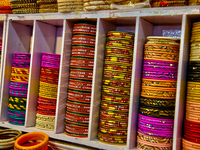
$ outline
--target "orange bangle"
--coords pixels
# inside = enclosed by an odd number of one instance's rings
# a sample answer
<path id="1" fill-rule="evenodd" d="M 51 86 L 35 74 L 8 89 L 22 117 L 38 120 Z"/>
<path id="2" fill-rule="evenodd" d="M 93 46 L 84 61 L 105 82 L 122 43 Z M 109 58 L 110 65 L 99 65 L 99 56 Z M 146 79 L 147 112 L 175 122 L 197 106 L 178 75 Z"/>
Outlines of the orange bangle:
<path id="1" fill-rule="evenodd" d="M 27 150 L 44 150 L 47 146 L 49 138 L 45 133 L 41 132 L 32 132 L 25 134 L 21 136 L 15 141 L 14 146 L 14 150 L 24 150 L 22 149 Z M 30 147 L 25 146 L 21 146 L 22 144 L 33 140 L 42 140 L 42 142 L 37 144 L 38 145 L 28 146 Z"/>

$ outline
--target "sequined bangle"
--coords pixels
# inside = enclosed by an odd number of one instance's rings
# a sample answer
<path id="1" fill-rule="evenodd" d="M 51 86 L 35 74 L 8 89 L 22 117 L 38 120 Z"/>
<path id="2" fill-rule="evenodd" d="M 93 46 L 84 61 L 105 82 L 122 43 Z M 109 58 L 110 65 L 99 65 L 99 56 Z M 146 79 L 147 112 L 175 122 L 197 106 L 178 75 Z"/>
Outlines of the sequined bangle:
<path id="1" fill-rule="evenodd" d="M 140 97 L 140 105 L 143 106 L 150 106 L 155 108 L 156 107 L 163 107 L 170 108 L 168 107 L 174 108 L 175 106 L 175 100 L 173 99 L 169 100 L 171 99 L 164 100 L 166 99 L 154 99 L 150 98 Z"/>
<path id="2" fill-rule="evenodd" d="M 161 70 L 164 66 L 165 69 L 165 67 L 169 67 L 174 68 L 172 67 L 177 68 L 178 66 L 178 62 L 174 62 L 164 61 L 151 60 L 145 59 L 144 58 L 143 65 L 147 67 L 151 67 L 155 68 L 160 66 L 162 68 L 160 68 Z"/>
<path id="3" fill-rule="evenodd" d="M 56 84 L 57 86 L 58 82 L 58 77 L 56 76 L 42 76 L 41 74 L 40 79 L 41 80 L 39 81 L 48 83 L 52 84 Z"/>
<path id="4" fill-rule="evenodd" d="M 144 52 L 144 59 L 155 60 L 160 60 L 167 61 L 178 62 L 179 58 L 179 54 L 175 53 L 156 53 L 149 51 L 148 52 Z"/>
<path id="5" fill-rule="evenodd" d="M 176 91 L 162 91 L 152 90 L 142 89 L 141 92 L 141 96 L 143 97 L 152 98 L 167 99 L 175 99 Z"/>
<path id="6" fill-rule="evenodd" d="M 81 56 L 79 57 L 83 56 L 88 57 L 92 57 L 93 59 L 94 55 L 94 50 L 95 52 L 94 48 L 90 48 L 82 46 L 73 46 L 72 49 L 72 53 L 71 51 L 72 56 Z"/>
<path id="7" fill-rule="evenodd" d="M 9 102 L 8 107 L 9 108 L 15 110 L 26 110 L 26 103 L 17 103 Z"/>
<path id="8" fill-rule="evenodd" d="M 153 51 L 164 52 L 175 53 L 179 53 L 179 46 L 177 45 L 171 45 L 157 44 L 144 44 L 144 51 Z"/>
<path id="9" fill-rule="evenodd" d="M 12 67 L 12 71 L 11 72 L 15 74 L 22 74 L 29 75 L 29 69 L 24 68 L 20 68 Z"/>
<path id="10" fill-rule="evenodd" d="M 17 118 L 10 115 L 8 115 L 8 122 L 11 124 L 18 125 L 22 125 L 22 127 L 25 123 L 25 118 Z"/>
<path id="11" fill-rule="evenodd" d="M 13 74 L 12 72 L 11 76 L 10 81 L 19 82 L 24 82 L 28 83 L 29 79 L 29 76 L 28 75 L 18 74 Z"/>
<path id="12" fill-rule="evenodd" d="M 14 53 L 13 55 L 13 59 L 20 60 L 21 60 L 24 61 L 22 60 L 29 61 L 30 61 L 31 54 L 27 53 Z"/>
<path id="13" fill-rule="evenodd" d="M 25 68 L 29 68 L 30 66 L 30 62 L 14 61 L 12 61 L 12 67 Z"/>
<path id="14" fill-rule="evenodd" d="M 27 98 L 25 97 L 21 97 L 9 96 L 9 101 L 13 102 L 22 103 L 26 103 L 27 102 Z"/>
<path id="15" fill-rule="evenodd" d="M 111 143 L 114 144 L 126 144 L 127 140 L 127 137 L 125 136 L 112 136 L 108 135 L 98 132 L 98 139 L 102 142 L 108 143 L 111 144 Z"/>
<path id="16" fill-rule="evenodd" d="M 140 114 L 152 117 L 160 118 L 164 117 L 165 118 L 170 119 L 174 118 L 174 110 L 170 110 L 168 109 L 164 110 L 150 107 L 141 107 L 140 106 L 139 111 Z"/>
<path id="17" fill-rule="evenodd" d="M 12 116 L 14 118 L 25 118 L 25 113 L 27 113 L 23 110 L 19 111 L 21 110 L 16 110 L 8 109 L 8 115 Z"/>
<path id="18" fill-rule="evenodd" d="M 60 54 L 56 54 L 50 53 L 42 52 L 42 58 L 40 59 L 45 60 L 56 61 L 60 61 Z"/>
<path id="19" fill-rule="evenodd" d="M 54 76 L 58 76 L 59 74 L 59 69 L 53 68 L 41 67 L 41 73 L 40 71 L 41 75 L 45 75 L 52 76 L 50 75 Z"/>
<path id="20" fill-rule="evenodd" d="M 68 99 L 70 100 L 83 102 L 90 103 L 91 99 L 91 93 L 87 93 L 79 92 L 68 89 Z"/>
<path id="21" fill-rule="evenodd" d="M 121 64 L 120 65 L 118 64 L 104 64 L 104 71 L 127 71 L 131 73 L 132 69 L 132 67 L 130 64 L 129 66 Z"/>
<path id="22" fill-rule="evenodd" d="M 107 94 L 116 94 L 120 96 L 120 95 L 124 95 L 129 96 L 130 94 L 130 88 L 120 88 L 108 86 L 103 85 L 102 89 L 102 93 L 103 92 Z"/>
<path id="23" fill-rule="evenodd" d="M 80 68 L 93 69 L 94 64 L 94 60 L 90 59 L 85 59 L 75 58 L 71 58 L 70 67 L 76 67 Z"/>
<path id="24" fill-rule="evenodd" d="M 101 102 L 101 108 L 109 111 L 110 110 L 115 111 L 128 112 L 129 110 L 129 105 L 121 104 L 114 104 L 106 102 Z"/>
<path id="25" fill-rule="evenodd" d="M 77 78 L 80 79 L 92 80 L 93 76 L 93 71 L 84 70 L 78 69 L 72 69 L 71 67 L 70 72 L 70 78 L 73 79 Z"/>
<path id="26" fill-rule="evenodd" d="M 126 112 L 119 112 L 109 111 L 102 108 L 101 107 L 100 113 L 100 117 L 106 118 L 111 119 L 109 118 L 114 119 L 128 119 L 128 113 Z"/>
<path id="27" fill-rule="evenodd" d="M 27 90 L 28 88 L 28 83 L 18 82 L 10 82 L 10 84 L 9 88 L 12 89 L 16 89 Z"/>
<path id="28" fill-rule="evenodd" d="M 105 78 L 114 79 L 123 80 L 127 80 L 128 82 L 128 79 L 131 83 L 131 74 L 126 72 L 111 71 L 108 71 L 104 70 L 104 76 Z"/>
<path id="29" fill-rule="evenodd" d="M 172 146 L 173 139 L 171 138 L 162 138 L 153 136 L 149 136 L 141 133 L 140 132 L 136 132 L 139 133 L 137 135 L 137 139 L 139 139 L 143 141 L 149 142 L 157 144 L 163 144 L 167 146 L 168 147 Z"/>
<path id="30" fill-rule="evenodd" d="M 168 80 L 156 80 L 156 81 L 153 79 L 148 79 L 142 78 L 142 86 L 146 85 L 144 86 L 155 87 L 163 87 L 172 88 L 176 88 L 177 82 L 176 81 Z"/>

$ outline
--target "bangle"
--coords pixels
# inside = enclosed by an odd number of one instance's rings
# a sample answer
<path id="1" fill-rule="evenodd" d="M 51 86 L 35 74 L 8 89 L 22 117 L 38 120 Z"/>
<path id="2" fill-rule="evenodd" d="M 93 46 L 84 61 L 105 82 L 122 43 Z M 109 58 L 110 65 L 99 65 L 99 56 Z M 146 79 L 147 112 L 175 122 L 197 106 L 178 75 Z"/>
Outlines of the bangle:
<path id="1" fill-rule="evenodd" d="M 109 136 L 111 135 L 104 134 L 100 132 L 98 132 L 98 140 L 101 140 L 99 141 L 111 144 L 126 144 L 127 140 L 127 137 L 125 136 L 119 136 L 121 137 L 114 135 L 116 136 Z"/>
<path id="2" fill-rule="evenodd" d="M 161 61 L 153 60 L 144 59 L 143 64 L 144 66 L 149 67 L 157 68 L 161 67 L 161 70 L 164 66 L 164 68 L 168 67 L 172 68 L 176 68 L 177 70 L 178 66 L 178 62 Z"/>
<path id="3" fill-rule="evenodd" d="M 112 94 L 121 95 L 125 95 L 129 96 L 130 94 L 130 88 L 120 88 L 107 86 L 103 85 L 102 92 L 104 92 L 106 94 Z"/>
<path id="4" fill-rule="evenodd" d="M 86 59 L 81 58 L 83 59 L 77 58 L 71 58 L 70 67 L 83 68 L 89 69 L 93 69 L 94 64 L 94 60 L 92 59 L 88 59 L 84 58 Z"/>
<path id="5" fill-rule="evenodd" d="M 83 102 L 88 103 L 90 103 L 91 99 L 91 93 L 87 93 L 79 92 L 68 89 L 68 99 L 70 100 Z"/>
<path id="6" fill-rule="evenodd" d="M 137 143 L 137 149 L 140 150 L 145 150 L 150 149 L 154 148 L 152 149 L 165 150 L 172 150 L 172 146 L 166 147 L 159 147 L 159 145 L 156 145 L 150 144 L 147 142 L 142 141 L 138 140 Z"/>
<path id="7" fill-rule="evenodd" d="M 144 59 L 154 60 L 158 60 L 163 61 L 161 60 L 165 61 L 178 62 L 179 54 L 175 53 L 155 53 L 152 51 L 145 52 L 144 50 Z"/>
<path id="8" fill-rule="evenodd" d="M 104 133 L 111 135 L 126 136 L 127 134 L 127 129 L 121 128 L 108 128 L 105 126 L 100 125 L 99 128 L 99 132 Z"/>
<path id="9" fill-rule="evenodd" d="M 92 82 L 88 81 L 79 81 L 70 79 L 69 82 L 68 88 L 76 90 L 87 91 L 91 91 L 92 87 Z"/>
<path id="10" fill-rule="evenodd" d="M 133 56 L 133 49 L 126 49 L 118 47 L 117 48 L 113 47 L 106 47 L 105 54 L 106 55 L 114 55 L 118 56 L 118 55 L 122 57 L 126 57 L 129 56 L 127 57 Z"/>
<path id="11" fill-rule="evenodd" d="M 174 118 L 174 110 L 167 109 L 167 110 L 160 109 L 151 107 L 144 107 L 140 106 L 139 111 L 142 115 L 151 116 L 149 117 L 164 118 L 170 119 Z"/>
<path id="12" fill-rule="evenodd" d="M 74 29 L 87 29 L 96 30 L 96 25 L 95 25 L 88 23 L 78 23 L 74 24 Z"/>
<path id="13" fill-rule="evenodd" d="M 11 97 L 12 96 L 23 97 L 27 97 L 27 90 L 20 90 L 10 89 L 9 93 Z"/>
<path id="14" fill-rule="evenodd" d="M 169 73 L 168 75 L 156 74 L 150 74 L 146 73 L 148 74 L 144 73 L 143 74 L 142 78 L 150 79 L 159 80 L 175 80 L 176 82 L 177 78 L 177 74 L 176 74 L 171 73 L 173 74 Z"/>
<path id="15" fill-rule="evenodd" d="M 47 115 L 55 116 L 55 112 L 56 110 L 55 109 L 51 109 L 39 107 L 37 105 L 37 112 L 38 114 Z"/>
<path id="16" fill-rule="evenodd" d="M 26 110 L 26 103 L 22 103 L 21 105 L 21 103 L 17 103 L 9 102 L 8 107 L 8 108 L 16 110 Z"/>
<path id="17" fill-rule="evenodd" d="M 111 71 L 104 71 L 104 77 L 111 79 L 115 79 L 125 81 L 123 80 L 127 81 L 126 80 L 130 82 L 131 82 L 131 74 L 126 72 Z"/>
<path id="18" fill-rule="evenodd" d="M 29 75 L 29 69 L 24 68 L 20 68 L 12 67 L 12 69 L 11 73 L 18 74 L 24 74 Z"/>
<path id="19" fill-rule="evenodd" d="M 93 71 L 86 70 L 80 69 L 72 69 L 71 67 L 70 72 L 70 78 L 77 78 L 81 79 L 92 80 L 93 76 Z"/>
<path id="20" fill-rule="evenodd" d="M 30 61 L 31 54 L 27 53 L 14 53 L 13 55 L 13 59 L 17 59 L 21 61 L 22 60 L 29 60 Z"/>
<path id="21" fill-rule="evenodd" d="M 88 29 L 78 28 L 74 28 L 73 30 L 73 34 L 83 34 L 84 33 L 85 34 L 96 35 L 96 30 L 94 29 Z"/>
<path id="22" fill-rule="evenodd" d="M 18 74 L 13 74 L 12 72 L 10 81 L 19 82 L 24 82 L 28 83 L 29 79 L 29 76 L 28 75 Z"/>
<path id="23" fill-rule="evenodd" d="M 106 47 L 109 46 L 117 46 L 124 47 L 127 48 L 125 47 L 129 48 L 133 48 L 134 44 L 134 42 L 125 40 L 108 40 L 106 43 Z"/>
<path id="24" fill-rule="evenodd" d="M 14 61 L 13 59 L 12 63 L 12 67 L 25 68 L 29 68 L 30 66 L 30 62 Z"/>
<path id="25" fill-rule="evenodd" d="M 39 92 L 39 96 L 42 97 L 52 99 L 57 99 L 57 92 L 49 92 L 41 90 Z"/>
<path id="26" fill-rule="evenodd" d="M 104 61 L 106 62 L 104 63 L 108 62 L 121 63 L 132 63 L 133 59 L 130 57 L 125 57 L 111 56 L 106 56 Z"/>
<path id="27" fill-rule="evenodd" d="M 94 58 L 94 48 L 88 48 L 84 46 L 73 46 L 72 48 L 71 55 L 76 57 L 80 56 L 81 57 L 82 56 Z"/>
<path id="28" fill-rule="evenodd" d="M 102 108 L 101 107 L 100 114 L 103 118 L 107 118 L 110 119 L 108 118 L 117 119 L 124 119 L 125 120 L 126 119 L 127 121 L 128 117 L 128 112 L 123 112 L 115 111 L 117 112 L 110 110 L 106 110 Z"/>
<path id="29" fill-rule="evenodd" d="M 164 52 L 175 53 L 179 53 L 179 46 L 175 45 L 171 45 L 161 44 L 144 44 L 144 51 L 153 51 Z"/>
<path id="30" fill-rule="evenodd" d="M 101 108 L 109 111 L 110 110 L 115 111 L 128 112 L 129 110 L 129 105 L 121 104 L 114 104 L 106 102 L 101 102 Z"/>
<path id="31" fill-rule="evenodd" d="M 50 53 L 42 52 L 42 58 L 40 59 L 45 60 L 56 61 L 60 61 L 60 54 L 58 54 Z"/>
<path id="32" fill-rule="evenodd" d="M 30 150 L 41 150 L 47 147 L 48 142 L 49 138 L 45 133 L 41 132 L 31 132 L 26 134 L 25 134 L 21 136 L 15 141 L 14 146 L 15 150 L 19 150 L 23 149 Z M 42 142 L 36 145 L 27 147 L 22 146 L 22 144 L 33 140 L 41 140 Z"/>
<path id="33" fill-rule="evenodd" d="M 40 75 L 40 81 L 43 82 L 49 83 L 52 84 L 56 84 L 57 86 L 58 82 L 58 76 L 46 76 Z"/>
<path id="34" fill-rule="evenodd" d="M 16 89 L 27 90 L 28 88 L 28 83 L 18 82 L 10 82 L 10 87 L 8 88 L 12 89 Z"/>
<path id="35" fill-rule="evenodd" d="M 140 97 L 140 105 L 143 106 L 157 107 L 174 108 L 175 106 L 175 100 L 173 99 L 169 100 L 171 99 L 164 100 L 166 99 L 154 99 L 142 97 Z"/>
<path id="36" fill-rule="evenodd" d="M 9 99 L 9 101 L 19 103 L 26 103 L 27 102 L 27 98 L 25 97 L 20 97 L 10 96 Z"/>
<path id="37" fill-rule="evenodd" d="M 43 82 L 40 81 L 39 87 L 40 85 L 40 87 L 44 87 L 48 88 L 46 87 L 52 88 L 56 88 L 57 90 L 58 86 L 59 85 L 49 83 Z"/>
<path id="38" fill-rule="evenodd" d="M 73 122 L 87 123 L 88 125 L 89 121 L 89 115 L 85 114 L 74 113 L 72 112 L 66 111 L 66 115 L 65 119 Z"/>
<path id="39" fill-rule="evenodd" d="M 175 99 L 176 91 L 165 91 L 164 89 L 160 89 L 160 90 L 161 91 L 156 91 L 159 90 L 159 88 L 154 90 L 153 88 L 152 90 L 144 89 L 141 90 L 141 96 L 144 97 L 151 98 L 166 99 Z"/>
<path id="40" fill-rule="evenodd" d="M 12 115 L 7 115 L 8 117 L 7 116 L 8 121 L 10 124 L 19 125 L 23 126 L 25 123 L 25 118 L 19 118 L 11 116 Z"/>
<path id="41" fill-rule="evenodd" d="M 107 37 L 114 36 L 118 36 L 128 39 L 133 39 L 135 35 L 135 33 L 122 31 L 110 31 L 107 33 Z"/>
<path id="42" fill-rule="evenodd" d="M 11 149 L 14 145 L 15 140 L 19 137 L 21 136 L 22 132 L 18 130 L 6 129 L 1 131 L 0 132 L 1 137 L 0 140 L 0 149 Z"/>
<path id="43" fill-rule="evenodd" d="M 200 144 L 189 141 L 183 138 L 182 139 L 182 144 L 183 148 L 188 149 L 189 149 L 189 148 L 193 150 L 200 149 Z"/>
<path id="44" fill-rule="evenodd" d="M 104 71 L 121 71 L 128 72 L 126 71 L 131 72 L 132 70 L 132 66 L 128 66 L 123 64 L 119 65 L 120 64 L 104 64 Z M 132 65 L 131 63 L 130 65 Z"/>
<path id="45" fill-rule="evenodd" d="M 55 62 L 57 61 L 51 61 L 53 62 L 45 60 L 44 62 L 42 59 L 41 63 L 41 67 L 54 68 L 58 68 L 59 70 L 60 66 L 60 61 Z"/>
<path id="46" fill-rule="evenodd" d="M 52 68 L 42 67 L 41 68 L 41 73 L 40 71 L 41 75 L 47 75 L 52 76 L 50 75 L 54 76 L 58 76 L 59 74 L 59 69 Z"/>
<path id="47" fill-rule="evenodd" d="M 141 128 L 138 128 L 138 132 L 142 133 L 143 134 L 156 137 L 165 138 L 172 138 L 173 136 L 173 131 L 169 132 L 168 131 L 166 132 L 161 131 L 163 132 L 153 132 L 153 131 Z"/>
<path id="48" fill-rule="evenodd" d="M 177 82 L 172 80 L 156 80 L 156 81 L 153 79 L 148 79 L 142 78 L 142 86 L 156 87 L 171 88 L 176 88 Z"/>
<path id="49" fill-rule="evenodd" d="M 36 119 L 36 128 L 42 129 L 53 130 L 54 130 L 54 125 L 55 121 L 43 121 Z"/>
<path id="50" fill-rule="evenodd" d="M 128 124 L 128 120 L 124 119 L 125 120 L 119 120 L 113 119 L 107 118 L 109 119 L 105 118 L 107 119 L 100 118 L 99 125 L 107 126 L 108 128 L 112 127 L 111 128 L 113 127 L 114 128 L 118 127 L 116 128 L 126 128 L 127 129 Z"/>
<path id="51" fill-rule="evenodd" d="M 57 93 L 57 88 L 43 87 L 39 87 L 39 92 L 41 92 L 41 93 L 45 91 L 55 93 Z"/>
<path id="52" fill-rule="evenodd" d="M 8 108 L 8 114 L 9 116 L 13 116 L 13 118 L 25 118 L 25 114 L 27 112 L 23 110 L 13 110 Z"/>

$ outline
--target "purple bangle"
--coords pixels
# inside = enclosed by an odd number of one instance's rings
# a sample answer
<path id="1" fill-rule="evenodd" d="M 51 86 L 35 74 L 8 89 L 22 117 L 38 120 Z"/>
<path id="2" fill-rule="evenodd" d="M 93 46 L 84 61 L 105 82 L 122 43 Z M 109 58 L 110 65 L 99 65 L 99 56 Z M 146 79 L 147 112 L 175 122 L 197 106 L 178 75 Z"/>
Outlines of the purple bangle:
<path id="1" fill-rule="evenodd" d="M 14 53 L 13 56 L 13 60 L 15 60 L 24 61 L 22 60 L 30 61 L 31 54 L 27 53 Z"/>
<path id="2" fill-rule="evenodd" d="M 162 75 L 177 75 L 177 71 L 172 71 L 174 72 L 170 71 L 172 72 L 167 72 L 153 71 L 144 71 L 141 73 L 145 74 L 143 73 L 148 74 L 154 74 L 159 75 L 157 74 Z"/>
<path id="3" fill-rule="evenodd" d="M 143 68 L 145 68 L 149 69 L 147 68 L 152 69 L 163 69 L 172 70 L 176 70 L 179 68 L 177 67 L 166 66 L 160 65 L 153 65 L 143 64 Z"/>
<path id="4" fill-rule="evenodd" d="M 143 134 L 153 136 L 164 138 L 172 138 L 173 136 L 173 131 L 168 132 L 170 131 L 165 132 L 163 131 L 154 132 L 156 131 L 152 132 L 151 130 L 148 130 L 144 128 L 145 129 L 141 128 L 138 128 L 138 131 Z"/>
<path id="5" fill-rule="evenodd" d="M 30 62 L 26 62 L 16 61 L 12 61 L 12 67 L 26 68 L 30 68 Z"/>
<path id="6" fill-rule="evenodd" d="M 138 124 L 138 128 L 142 128 L 149 129 L 150 130 L 159 132 L 160 131 L 173 131 L 173 125 L 158 125 L 150 123 L 146 123 L 142 122 L 139 121 Z"/>
<path id="7" fill-rule="evenodd" d="M 176 62 L 164 61 L 152 60 L 144 59 L 143 64 L 156 65 L 170 66 L 174 67 L 178 67 L 178 62 Z"/>
<path id="8" fill-rule="evenodd" d="M 55 68 L 59 68 L 60 66 L 60 62 L 57 61 L 57 62 L 43 61 L 41 61 L 41 67 Z"/>
<path id="9" fill-rule="evenodd" d="M 138 119 L 139 119 L 143 121 L 148 121 L 154 123 L 171 124 L 174 124 L 174 119 L 168 119 L 156 118 L 147 116 L 140 114 L 139 113 Z"/>
<path id="10" fill-rule="evenodd" d="M 10 82 L 10 87 L 8 88 L 13 89 L 27 90 L 28 88 L 28 83 L 18 82 Z"/>
<path id="11" fill-rule="evenodd" d="M 10 89 L 9 93 L 11 96 L 22 97 L 27 97 L 27 90 L 23 90 L 19 89 L 21 90 Z"/>
<path id="12" fill-rule="evenodd" d="M 42 52 L 42 56 L 41 60 L 45 60 L 56 61 L 60 61 L 60 54 L 56 54 L 50 53 Z"/>
<path id="13" fill-rule="evenodd" d="M 147 71 L 158 72 L 174 72 L 178 70 L 176 69 L 165 69 L 153 68 L 143 67 L 143 71 Z"/>
<path id="14" fill-rule="evenodd" d="M 160 126 L 161 125 L 173 126 L 175 124 L 172 122 L 168 123 L 167 121 L 167 123 L 159 122 L 155 122 L 149 121 L 139 118 L 138 121 L 139 122 L 143 124 L 152 124 Z M 152 118 L 153 118 L 153 117 L 152 116 Z"/>
<path id="15" fill-rule="evenodd" d="M 143 74 L 143 76 L 142 77 L 146 79 L 152 79 L 165 80 L 177 80 L 177 75 L 173 76 L 169 75 L 159 75 L 147 74 Z"/>

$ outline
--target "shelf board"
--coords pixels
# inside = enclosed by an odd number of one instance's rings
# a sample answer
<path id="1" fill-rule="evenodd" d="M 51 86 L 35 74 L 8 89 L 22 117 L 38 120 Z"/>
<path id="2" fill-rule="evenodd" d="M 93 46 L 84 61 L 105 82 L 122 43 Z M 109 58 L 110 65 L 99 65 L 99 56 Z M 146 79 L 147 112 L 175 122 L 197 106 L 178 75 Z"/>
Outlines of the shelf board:
<path id="1" fill-rule="evenodd" d="M 17 20 L 34 20 L 32 19 L 39 20 L 50 20 L 55 19 L 53 20 L 66 19 L 79 19 L 98 18 L 110 18 L 115 17 L 113 18 L 124 17 L 144 16 L 169 16 L 174 15 L 193 14 L 199 14 L 200 8 L 200 6 L 196 5 L 197 6 L 181 6 L 175 7 L 147 8 L 132 9 L 122 10 L 113 10 L 93 11 L 84 11 L 80 12 L 62 13 L 46 13 L 26 14 L 8 14 L 8 19 Z M 1 16 L 3 17 L 0 16 L 0 20 L 4 19 L 5 17 Z"/>
<path id="2" fill-rule="evenodd" d="M 80 138 L 67 136 L 67 135 L 63 133 L 55 134 L 54 131 L 42 130 L 38 129 L 35 127 L 26 127 L 22 126 L 14 125 L 11 124 L 6 121 L 4 122 L 0 122 L 0 126 L 2 127 L 14 129 L 23 131 L 24 132 L 43 132 L 45 133 L 51 138 L 69 142 L 76 143 L 83 145 L 97 148 L 101 149 L 118 150 L 127 150 L 126 146 L 124 145 L 116 145 L 106 144 L 101 142 L 97 140 L 89 141 L 88 138 Z M 133 149 L 129 149 L 132 150 L 138 150 L 135 148 Z"/>

